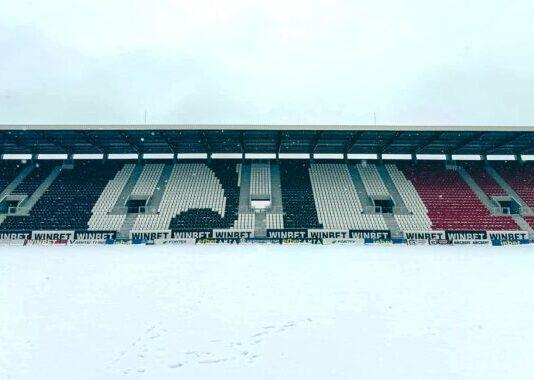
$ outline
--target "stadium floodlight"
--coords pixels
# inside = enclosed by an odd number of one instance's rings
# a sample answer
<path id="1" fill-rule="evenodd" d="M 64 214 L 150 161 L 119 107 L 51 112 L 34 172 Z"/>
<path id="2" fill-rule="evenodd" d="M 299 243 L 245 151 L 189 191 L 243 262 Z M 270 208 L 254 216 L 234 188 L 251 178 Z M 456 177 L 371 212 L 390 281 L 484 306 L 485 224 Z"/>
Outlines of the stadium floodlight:
<path id="1" fill-rule="evenodd" d="M 446 155 L 444 154 L 417 154 L 416 157 L 416 159 L 421 160 L 446 160 Z"/>
<path id="2" fill-rule="evenodd" d="M 385 160 L 410 160 L 412 159 L 412 155 L 410 154 L 383 154 L 382 157 Z"/>
<path id="3" fill-rule="evenodd" d="M 487 155 L 486 158 L 489 161 L 512 161 L 516 160 L 515 156 L 513 155 Z"/>
<path id="4" fill-rule="evenodd" d="M 73 159 L 76 160 L 98 160 L 103 159 L 104 155 L 102 154 L 73 154 Z"/>
<path id="5" fill-rule="evenodd" d="M 32 159 L 32 155 L 30 154 L 5 154 L 1 157 L 5 160 L 30 160 Z"/>
<path id="6" fill-rule="evenodd" d="M 377 155 L 378 154 L 366 153 L 356 153 L 354 154 L 350 153 L 352 154 L 347 154 L 347 158 L 350 159 L 368 159 L 373 160 L 378 158 Z"/>
<path id="7" fill-rule="evenodd" d="M 453 154 L 452 156 L 452 160 L 471 161 L 480 161 L 481 159 L 481 155 L 473 154 Z"/>
<path id="8" fill-rule="evenodd" d="M 241 159 L 243 158 L 243 154 L 241 153 L 212 153 L 211 156 L 211 158 L 216 159 Z"/>
<path id="9" fill-rule="evenodd" d="M 177 157 L 179 159 L 206 159 L 208 158 L 208 154 L 206 153 L 181 153 L 183 154 L 178 154 Z"/>
<path id="10" fill-rule="evenodd" d="M 108 159 L 138 159 L 139 157 L 139 155 L 135 153 L 120 154 L 116 153 L 113 153 L 108 155 Z"/>
<path id="11" fill-rule="evenodd" d="M 276 159 L 276 154 L 274 153 L 245 153 L 245 159 Z"/>
<path id="12" fill-rule="evenodd" d="M 279 153 L 278 156 L 281 159 L 308 159 L 310 158 L 310 154 L 306 153 Z"/>
<path id="13" fill-rule="evenodd" d="M 146 153 L 142 155 L 144 159 L 174 159 L 174 154 L 172 153 Z"/>
<path id="14" fill-rule="evenodd" d="M 334 153 L 315 153 L 317 154 L 313 154 L 313 158 L 316 159 L 344 159 L 344 155 L 341 153 L 337 154 L 339 153 L 332 154 Z"/>

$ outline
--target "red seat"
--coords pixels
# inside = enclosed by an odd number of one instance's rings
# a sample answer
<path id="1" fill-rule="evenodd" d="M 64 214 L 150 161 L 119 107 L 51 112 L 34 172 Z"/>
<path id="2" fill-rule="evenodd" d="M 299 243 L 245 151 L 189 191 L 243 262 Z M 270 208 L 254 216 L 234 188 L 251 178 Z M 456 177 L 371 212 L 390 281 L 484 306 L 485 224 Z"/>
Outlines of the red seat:
<path id="1" fill-rule="evenodd" d="M 428 210 L 428 215 L 432 223 L 433 229 L 440 230 L 519 230 L 518 226 L 510 216 L 492 216 L 476 195 L 456 171 L 445 169 L 443 162 L 420 162 L 415 164 L 407 163 L 398 164 L 399 168 L 403 171 L 407 178 L 411 180 Z"/>

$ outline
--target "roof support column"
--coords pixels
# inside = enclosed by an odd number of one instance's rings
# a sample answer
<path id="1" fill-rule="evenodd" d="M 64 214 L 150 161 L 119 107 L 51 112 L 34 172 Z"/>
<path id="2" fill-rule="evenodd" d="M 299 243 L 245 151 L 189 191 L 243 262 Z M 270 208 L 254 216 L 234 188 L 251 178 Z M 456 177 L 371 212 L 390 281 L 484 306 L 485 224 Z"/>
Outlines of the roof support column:
<path id="1" fill-rule="evenodd" d="M 384 164 L 383 163 L 383 156 L 382 152 L 378 152 L 380 153 L 377 153 L 377 160 L 380 165 Z"/>
<path id="2" fill-rule="evenodd" d="M 452 154 L 450 153 L 446 153 L 445 157 L 446 157 L 444 164 L 445 164 L 445 169 L 449 168 L 450 167 L 454 166 L 454 161 L 452 159 Z"/>
<path id="3" fill-rule="evenodd" d="M 67 158 L 65 162 L 68 164 L 74 164 L 73 152 L 72 154 L 72 152 L 67 154 Z"/>

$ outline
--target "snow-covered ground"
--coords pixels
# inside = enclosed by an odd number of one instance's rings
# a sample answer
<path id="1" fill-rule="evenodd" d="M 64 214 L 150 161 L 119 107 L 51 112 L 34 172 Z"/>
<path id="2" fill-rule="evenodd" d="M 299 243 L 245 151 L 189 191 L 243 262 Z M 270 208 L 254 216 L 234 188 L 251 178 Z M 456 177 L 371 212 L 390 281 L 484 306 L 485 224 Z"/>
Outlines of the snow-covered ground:
<path id="1" fill-rule="evenodd" d="M 470 379 L 532 379 L 534 371 L 534 247 L 456 247 L 216 246 L 172 246 L 36 247 L 4 247 L 0 249 L 0 379 L 56 380 L 103 379 L 395 379 Z"/>

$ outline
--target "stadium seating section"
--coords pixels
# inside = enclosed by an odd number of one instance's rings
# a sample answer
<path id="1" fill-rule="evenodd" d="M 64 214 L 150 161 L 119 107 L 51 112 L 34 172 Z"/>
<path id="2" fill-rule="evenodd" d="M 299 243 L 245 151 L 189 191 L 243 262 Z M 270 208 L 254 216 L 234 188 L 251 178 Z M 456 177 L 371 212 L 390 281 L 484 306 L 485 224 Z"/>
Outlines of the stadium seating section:
<path id="1" fill-rule="evenodd" d="M 283 160 L 278 162 L 260 161 L 245 164 L 233 160 L 145 161 L 97 160 L 77 161 L 66 164 L 60 161 L 39 160 L 34 162 L 0 161 L 0 192 L 4 199 L 23 199 L 20 213 L 0 215 L 0 230 L 93 230 L 97 231 L 227 229 L 247 230 L 278 229 L 338 229 L 385 230 L 395 223 L 401 231 L 444 230 L 517 230 L 522 229 L 511 215 L 493 215 L 475 190 L 454 166 L 446 166 L 443 161 L 367 161 L 335 161 Z M 503 162 L 480 163 L 459 163 L 488 198 L 509 195 L 510 189 L 529 207 L 534 208 L 534 167 L 531 163 Z M 396 201 L 403 206 L 394 208 L 392 214 L 386 215 L 369 206 L 383 199 Z M 279 202 L 264 210 L 255 210 L 245 203 L 256 199 Z M 146 210 L 131 211 L 125 203 L 131 199 L 146 202 Z M 486 165 L 491 165 L 509 186 L 498 182 Z M 523 215 L 524 221 L 534 228 L 534 215 Z"/>
<path id="2" fill-rule="evenodd" d="M 529 207 L 534 208 L 534 164 L 530 163 L 530 162 L 519 165 L 516 163 L 500 162 L 492 164 L 499 173 Z"/>
<path id="3" fill-rule="evenodd" d="M 445 169 L 442 162 L 420 162 L 416 164 L 398 164 L 407 178 L 411 181 L 426 207 L 433 229 L 442 230 L 518 230 L 519 228 L 510 216 L 492 216 L 474 192 L 462 178 L 456 170 Z"/>

